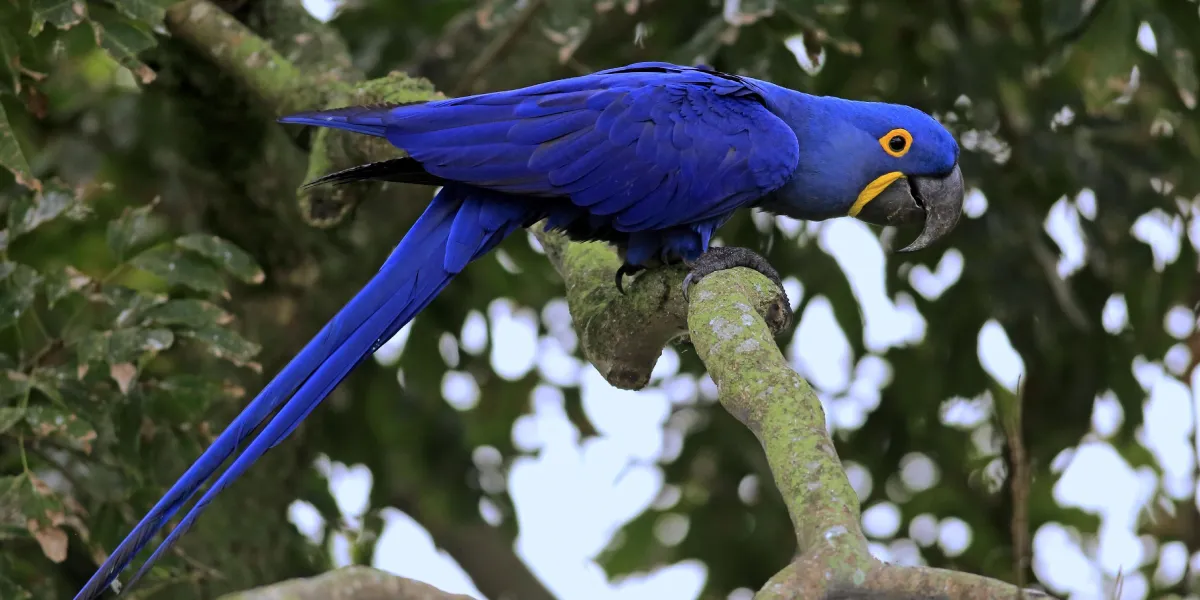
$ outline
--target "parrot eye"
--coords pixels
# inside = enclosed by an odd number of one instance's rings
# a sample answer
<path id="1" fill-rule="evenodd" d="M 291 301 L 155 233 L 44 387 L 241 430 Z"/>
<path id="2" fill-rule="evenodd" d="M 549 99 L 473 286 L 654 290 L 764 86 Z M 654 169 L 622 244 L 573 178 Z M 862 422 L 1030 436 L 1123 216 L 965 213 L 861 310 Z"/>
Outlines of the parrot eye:
<path id="1" fill-rule="evenodd" d="M 903 129 L 893 129 L 878 140 L 885 151 L 890 155 L 898 158 L 904 156 L 910 149 L 912 142 L 912 137 L 910 133 Z"/>

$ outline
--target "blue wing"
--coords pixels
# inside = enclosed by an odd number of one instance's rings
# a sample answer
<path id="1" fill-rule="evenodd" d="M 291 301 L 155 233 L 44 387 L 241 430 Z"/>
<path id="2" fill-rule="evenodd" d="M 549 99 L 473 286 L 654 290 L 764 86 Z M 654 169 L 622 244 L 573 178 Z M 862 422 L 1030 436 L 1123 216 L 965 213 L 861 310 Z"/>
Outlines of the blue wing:
<path id="1" fill-rule="evenodd" d="M 732 75 L 664 63 L 642 63 L 509 91 L 401 106 L 354 107 L 290 115 L 280 121 L 338 128 L 383 137 L 406 151 L 433 177 L 532 198 L 565 198 L 591 217 L 605 217 L 606 224 L 619 232 L 643 232 L 694 224 L 721 217 L 780 188 L 797 168 L 799 149 L 795 131 L 763 104 L 762 92 L 751 82 Z"/>

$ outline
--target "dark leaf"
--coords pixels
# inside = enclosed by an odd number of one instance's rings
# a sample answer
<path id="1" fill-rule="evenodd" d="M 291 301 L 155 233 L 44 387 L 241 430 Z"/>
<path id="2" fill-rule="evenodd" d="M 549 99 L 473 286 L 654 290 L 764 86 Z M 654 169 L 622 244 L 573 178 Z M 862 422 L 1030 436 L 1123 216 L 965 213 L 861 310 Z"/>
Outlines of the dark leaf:
<path id="1" fill-rule="evenodd" d="M 152 27 L 162 24 L 165 13 L 164 5 L 168 5 L 172 2 L 158 2 L 154 0 L 113 0 L 113 4 L 119 12 L 130 18 L 141 22 Z"/>
<path id="2" fill-rule="evenodd" d="M 262 270 L 250 255 L 230 242 L 216 236 L 197 234 L 183 236 L 175 241 L 176 245 L 200 254 L 213 261 L 244 282 L 255 284 L 261 283 L 265 276 Z"/>
<path id="3" fill-rule="evenodd" d="M 122 259 L 126 253 L 149 241 L 161 233 L 163 224 L 151 213 L 158 201 L 136 208 L 127 208 L 119 218 L 109 223 L 107 233 L 107 243 L 118 259 Z"/>
<path id="4" fill-rule="evenodd" d="M 13 37 L 14 33 L 0 28 L 0 75 L 6 75 L 0 82 L 0 92 L 9 93 L 15 95 L 21 91 L 20 72 L 13 66 L 18 59 L 18 50 L 16 42 Z M 4 17 L 8 13 L 7 18 L 13 18 L 14 8 L 10 6 L 0 6 L 0 17 Z"/>
<path id="5" fill-rule="evenodd" d="M 60 301 L 82 290 L 92 282 L 91 278 L 70 266 L 67 266 L 60 270 L 44 274 L 44 286 L 48 305 L 51 309 Z"/>
<path id="6" fill-rule="evenodd" d="M 110 365 L 135 361 L 145 354 L 149 353 L 154 354 L 170 348 L 174 342 L 174 335 L 169 329 L 133 327 L 111 331 L 89 332 L 80 339 L 76 347 L 80 364 L 86 364 L 96 361 L 106 362 Z"/>
<path id="7" fill-rule="evenodd" d="M 3 104 L 0 102 L 0 166 L 12 172 L 18 183 L 32 189 L 37 189 L 42 184 L 33 176 L 30 166 L 13 129 Z"/>
<path id="8" fill-rule="evenodd" d="M 24 234 L 28 233 L 45 223 L 66 215 L 77 220 L 91 211 L 80 202 L 75 191 L 57 182 L 48 182 L 39 193 L 18 199 L 9 210 L 8 227 L 8 238 L 9 242 Z"/>
<path id="9" fill-rule="evenodd" d="M 47 405 L 35 405 L 28 408 L 25 415 L 25 421 L 32 435 L 36 437 L 53 439 L 70 447 L 87 453 L 91 452 L 97 436 L 96 432 L 92 425 L 75 414 L 64 410 L 60 408 Z"/>
<path id="10" fill-rule="evenodd" d="M 158 417 L 179 423 L 190 423 L 199 420 L 205 413 L 213 401 L 225 396 L 229 393 L 225 386 L 219 381 L 200 375 L 178 374 L 169 377 L 148 382 L 142 386 L 142 392 L 146 397 L 148 410 Z"/>
<path id="11" fill-rule="evenodd" d="M 145 270 L 162 278 L 171 286 L 183 285 L 198 291 L 224 295 L 226 291 L 225 283 L 219 271 L 193 254 L 180 249 L 167 246 L 157 246 L 140 254 L 129 262 L 132 266 Z"/>
<path id="12" fill-rule="evenodd" d="M 142 52 L 155 46 L 155 40 L 152 34 L 137 24 L 114 12 L 106 10 L 93 10 L 90 21 L 98 45 L 102 48 L 119 63 L 129 69 L 142 84 L 148 84 L 154 80 L 156 76 L 153 70 L 141 61 L 137 56 Z"/>
<path id="13" fill-rule="evenodd" d="M 11 262 L 0 263 L 0 328 L 7 327 L 14 323 L 32 306 L 37 294 L 37 289 L 42 283 L 41 275 L 29 266 Z"/>
<path id="14" fill-rule="evenodd" d="M 33 598 L 33 594 L 22 587 L 10 579 L 0 572 L 0 598 L 16 600 L 24 600 Z"/>
<path id="15" fill-rule="evenodd" d="M 0 403 L 6 403 L 14 398 L 22 396 L 30 389 L 31 384 L 29 376 L 19 371 L 11 370 L 0 373 Z"/>
<path id="16" fill-rule="evenodd" d="M 247 365 L 252 358 L 261 350 L 261 346 L 247 340 L 232 330 L 216 327 L 206 327 L 201 329 L 184 331 L 182 335 L 199 341 L 207 346 L 210 353 L 219 358 L 228 360 L 240 366 Z"/>
<path id="17" fill-rule="evenodd" d="M 144 311 L 141 316 L 145 325 L 179 326 L 197 329 L 214 325 L 223 325 L 232 321 L 232 316 L 221 308 L 207 301 L 195 299 L 172 300 Z"/>
<path id="18" fill-rule="evenodd" d="M 68 398 L 77 404 L 79 401 L 89 397 L 88 390 L 79 380 L 78 373 L 68 366 L 35 368 L 29 377 L 32 387 L 60 406 L 64 406 Z"/>
<path id="19" fill-rule="evenodd" d="M 26 519 L 23 512 L 23 499 L 28 489 L 27 478 L 24 474 L 15 476 L 0 476 L 0 533 L 7 528 L 16 529 L 24 529 Z"/>
<path id="20" fill-rule="evenodd" d="M 98 300 L 119 311 L 114 323 L 115 327 L 123 327 L 131 325 L 138 321 L 142 312 L 167 301 L 167 296 L 160 294 L 150 294 L 122 286 L 109 285 L 104 287 L 97 296 Z"/>
<path id="21" fill-rule="evenodd" d="M 79 24 L 87 14 L 87 4 L 81 0 L 32 0 L 33 19 L 29 32 L 30 36 L 37 36 L 43 29 L 47 21 L 59 29 L 66 30 Z"/>
<path id="22" fill-rule="evenodd" d="M 26 409 L 22 407 L 4 407 L 0 409 L 0 434 L 4 433 L 19 423 L 24 417 L 26 413 Z"/>

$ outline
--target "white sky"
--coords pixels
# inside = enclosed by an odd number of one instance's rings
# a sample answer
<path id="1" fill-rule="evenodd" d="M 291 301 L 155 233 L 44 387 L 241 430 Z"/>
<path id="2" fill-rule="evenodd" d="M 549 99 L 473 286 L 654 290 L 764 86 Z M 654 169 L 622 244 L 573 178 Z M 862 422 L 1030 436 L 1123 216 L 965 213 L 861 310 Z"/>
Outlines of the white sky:
<path id="1" fill-rule="evenodd" d="M 518 458 L 506 478 L 520 528 L 516 550 L 545 585 L 563 600 L 694 600 L 703 586 L 707 569 L 696 560 L 611 582 L 593 559 L 622 525 L 648 508 L 663 491 L 663 474 L 655 459 L 678 455 L 681 437 L 674 427 L 665 427 L 673 406 L 713 401 L 712 381 L 678 373 L 678 356 L 668 348 L 657 366 L 651 388 L 635 393 L 612 389 L 591 366 L 569 355 L 576 342 L 561 300 L 537 311 L 502 299 L 490 304 L 487 315 L 472 315 L 456 339 L 448 335 L 438 349 L 454 365 L 457 348 L 477 354 L 492 339 L 490 360 L 499 375 L 518 379 L 535 368 L 546 382 L 531 397 L 532 412 L 515 423 L 512 437 L 517 448 L 537 454 Z M 1117 574 L 1123 572 L 1120 599 L 1139 600 L 1147 596 L 1147 580 L 1138 568 L 1156 559 L 1162 562 L 1152 577 L 1162 582 L 1179 581 L 1190 563 L 1200 569 L 1200 555 L 1189 557 L 1181 542 L 1163 544 L 1134 530 L 1142 510 L 1161 496 L 1179 499 L 1194 496 L 1197 449 L 1192 442 L 1200 393 L 1200 370 L 1178 381 L 1191 355 L 1181 342 L 1162 357 L 1141 357 L 1130 367 L 1147 395 L 1139 438 L 1162 465 L 1162 477 L 1146 466 L 1135 470 L 1105 439 L 1117 430 L 1125 415 L 1111 392 L 1096 398 L 1092 431 L 1077 448 L 1062 453 L 1053 463 L 1056 501 L 1100 516 L 1101 528 L 1095 537 L 1052 522 L 1034 532 L 1034 569 L 1044 586 L 1074 600 L 1110 597 Z M 814 298 L 798 318 L 798 332 L 786 355 L 820 392 L 831 429 L 857 429 L 880 402 L 880 389 L 891 379 L 890 366 L 877 355 L 892 347 L 921 341 L 926 322 L 906 293 L 890 299 L 884 293 L 884 254 L 876 236 L 862 223 L 845 218 L 812 225 L 780 218 L 774 223 L 792 240 L 803 230 L 841 265 L 864 312 L 866 356 L 855 357 L 825 298 Z M 920 563 L 920 548 L 935 545 L 954 556 L 972 543 L 966 523 L 939 515 L 918 515 L 903 532 L 897 506 L 880 500 L 864 508 L 863 524 L 877 557 L 901 563 Z M 374 566 L 483 599 L 464 572 L 434 545 L 427 531 L 405 514 L 389 508 Z M 1096 195 L 1085 189 L 1073 198 L 1061 198 L 1048 213 L 1044 228 L 1061 249 L 1058 274 L 1070 278 L 1086 261 L 1080 220 L 1096 218 Z M 1152 248 L 1157 270 L 1175 261 L 1185 240 L 1200 248 L 1200 209 L 1194 208 L 1188 221 L 1155 210 L 1139 219 L 1129 233 Z M 1003 387 L 1014 391 L 1025 367 L 1000 324 L 989 320 L 978 333 L 977 352 L 984 370 Z M 324 462 L 317 466 L 329 475 L 338 505 L 352 524 L 365 510 L 372 478 L 368 469 Z M 935 298 L 955 283 L 965 268 L 963 254 L 951 248 L 934 271 L 919 266 L 910 271 L 910 284 L 923 297 Z M 942 408 L 942 423 L 982 433 L 973 437 L 984 450 L 991 396 L 947 400 Z M 584 443 L 566 416 L 563 395 L 555 385 L 580 385 L 584 409 L 600 434 Z M 484 400 L 469 373 L 449 371 L 442 392 L 451 405 L 463 411 Z M 900 475 L 909 489 L 920 490 L 937 484 L 937 464 L 915 452 L 906 458 Z M 1164 314 L 1163 327 L 1181 341 L 1196 327 L 1196 314 L 1180 305 Z M 1124 298 L 1113 296 L 1104 310 L 1103 327 L 1113 335 L 1128 326 Z M 324 527 L 313 507 L 298 501 L 291 510 L 294 523 L 312 537 Z M 408 327 L 375 355 L 380 364 L 395 364 L 407 338 Z M 864 467 L 847 462 L 847 471 L 859 495 L 868 495 L 874 483 Z M 984 215 L 989 202 L 980 190 L 971 190 L 965 211 L 969 219 Z M 657 532 L 663 541 L 683 539 L 687 520 L 664 521 Z M 336 7 L 328 0 L 304 0 L 305 7 L 324 21 Z M 1143 24 L 1136 41 L 1145 52 L 1157 51 L 1152 30 Z M 340 536 L 330 549 L 339 565 L 348 562 L 348 541 Z M 794 305 L 805 290 L 791 277 L 785 282 Z M 494 448 L 476 452 L 479 465 L 495 460 Z M 797 56 L 806 71 L 818 72 L 821 65 Z M 535 326 L 539 319 L 551 333 L 539 339 Z M 730 597 L 747 600 L 751 591 L 743 589 Z M 770 216 L 756 215 L 759 225 L 772 225 Z M 481 504 L 481 514 L 493 519 L 496 512 Z M 803 47 L 789 39 L 788 48 Z"/>

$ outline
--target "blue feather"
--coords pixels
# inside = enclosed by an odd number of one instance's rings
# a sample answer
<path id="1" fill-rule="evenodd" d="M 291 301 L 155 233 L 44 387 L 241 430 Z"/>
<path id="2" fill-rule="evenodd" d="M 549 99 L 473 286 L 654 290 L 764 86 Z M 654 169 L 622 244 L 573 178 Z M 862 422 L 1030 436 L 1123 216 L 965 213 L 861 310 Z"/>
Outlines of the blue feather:
<path id="1" fill-rule="evenodd" d="M 443 188 L 373 278 L 271 382 L 223 432 L 112 553 L 75 598 L 89 600 L 98 597 L 141 550 L 233 453 L 268 414 L 283 404 L 278 413 L 192 509 L 140 569 L 128 585 L 132 585 L 183 535 L 212 499 L 273 446 L 279 443 L 319 404 L 350 371 L 425 307 L 469 261 L 482 255 L 530 218 L 530 206 L 482 189 L 450 186 Z M 459 221 L 466 223 L 466 235 Z"/>
<path id="2" fill-rule="evenodd" d="M 212 499 L 270 449 L 287 437 L 351 370 L 421 311 L 467 264 L 493 248 L 512 231 L 542 218 L 576 239 L 604 239 L 622 246 L 627 263 L 648 265 L 659 260 L 694 259 L 706 251 L 715 232 L 738 209 L 755 205 L 798 218 L 821 219 L 845 214 L 867 182 L 894 169 L 910 175 L 947 173 L 958 160 L 958 147 L 952 136 L 931 117 L 909 107 L 811 96 L 756 79 L 660 62 L 646 62 L 513 90 L 422 103 L 347 107 L 285 116 L 280 122 L 327 127 L 384 138 L 410 156 L 350 169 L 321 179 L 340 183 L 376 179 L 445 186 L 374 277 L 263 390 L 168 491 L 103 563 L 75 600 L 94 600 L 275 410 L 279 411 L 173 530 L 133 578 L 135 582 L 189 529 Z M 894 127 L 904 127 L 914 136 L 911 150 L 900 159 L 886 154 L 878 141 Z"/>

